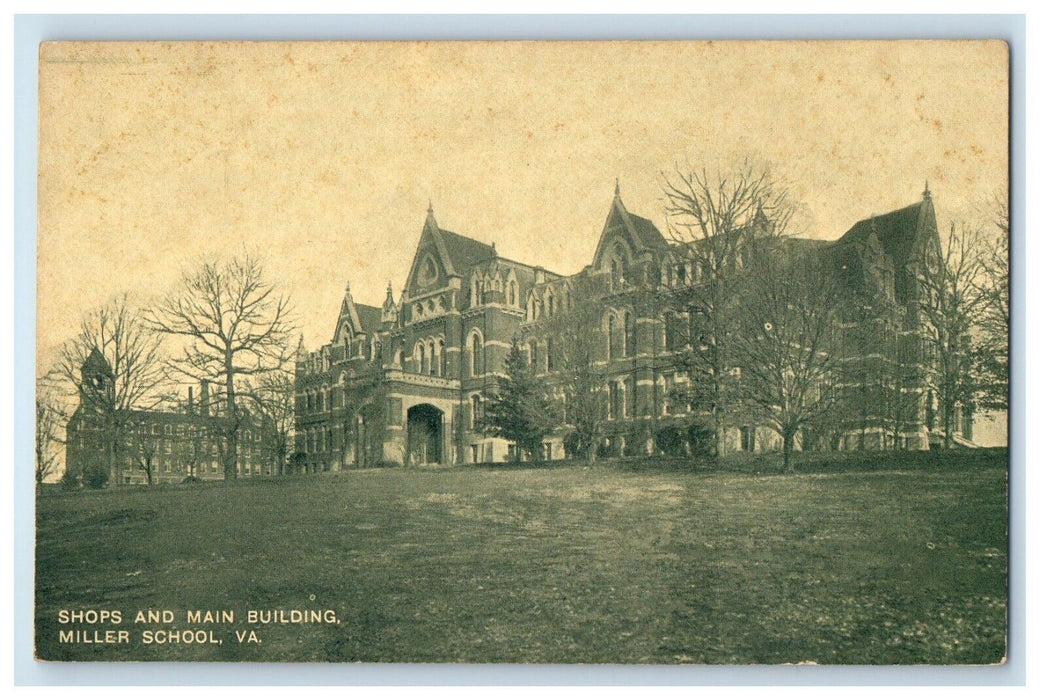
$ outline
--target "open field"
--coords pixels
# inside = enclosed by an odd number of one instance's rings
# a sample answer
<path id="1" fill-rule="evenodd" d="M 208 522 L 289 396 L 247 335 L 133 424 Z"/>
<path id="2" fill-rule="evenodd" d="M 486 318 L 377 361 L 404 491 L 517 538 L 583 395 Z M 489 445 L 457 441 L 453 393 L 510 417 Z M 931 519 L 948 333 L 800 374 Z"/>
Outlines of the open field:
<path id="1" fill-rule="evenodd" d="M 784 475 L 671 469 L 636 471 L 621 466 L 473 469 L 434 471 L 377 470 L 260 482 L 42 496 L 38 501 L 36 612 L 38 656 L 50 659 L 711 663 L 997 663 L 1005 656 L 1007 575 L 1006 453 L 995 451 L 958 464 L 958 458 L 929 457 L 923 467 L 881 461 L 858 469 Z M 59 609 L 120 609 L 131 644 L 59 644 L 58 630 L 90 626 L 58 624 Z M 142 629 L 209 627 L 185 623 L 186 609 L 233 609 L 237 623 L 213 626 L 223 644 L 141 645 Z M 341 624 L 245 625 L 247 609 L 335 609 Z M 132 624 L 136 610 L 173 609 L 176 624 Z M 261 644 L 236 644 L 234 629 L 255 628 Z"/>

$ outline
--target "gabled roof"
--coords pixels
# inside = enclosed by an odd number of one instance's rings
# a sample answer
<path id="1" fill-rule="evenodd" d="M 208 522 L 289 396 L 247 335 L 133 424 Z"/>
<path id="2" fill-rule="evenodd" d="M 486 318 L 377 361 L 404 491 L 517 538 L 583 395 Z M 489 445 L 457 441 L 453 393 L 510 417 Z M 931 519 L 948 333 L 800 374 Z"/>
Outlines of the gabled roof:
<path id="1" fill-rule="evenodd" d="M 666 247 L 668 243 L 660 231 L 651 220 L 635 215 L 630 212 L 626 212 L 634 230 L 639 239 L 643 242 L 645 246 L 653 248 Z"/>
<path id="2" fill-rule="evenodd" d="M 452 270 L 462 275 L 466 270 L 479 262 L 496 257 L 496 250 L 493 246 L 444 229 L 439 229 L 440 235 L 443 239 L 445 249 L 450 259 Z"/>
<path id="3" fill-rule="evenodd" d="M 356 303 L 355 305 L 361 325 L 360 330 L 365 333 L 371 333 L 380 329 L 382 321 L 382 308 L 373 306 Z"/>
<path id="4" fill-rule="evenodd" d="M 920 233 L 921 214 L 925 204 L 929 203 L 929 199 L 882 215 L 874 216 L 856 223 L 837 241 L 837 245 L 863 244 L 869 241 L 873 233 L 878 238 L 886 253 L 891 257 L 898 268 L 905 266 L 909 260 L 914 245 Z"/>
<path id="5" fill-rule="evenodd" d="M 608 239 L 619 224 L 625 231 L 625 235 L 630 241 L 636 252 L 648 249 L 660 250 L 668 247 L 668 242 L 651 220 L 633 214 L 626 209 L 620 197 L 620 191 L 616 183 L 615 193 L 598 243 L 594 255 L 594 266 L 599 259 Z"/>
<path id="6" fill-rule="evenodd" d="M 348 285 L 342 301 L 338 318 L 332 338 L 332 342 L 337 340 L 341 328 L 346 324 L 351 328 L 353 333 L 370 333 L 381 328 L 382 308 L 356 303 L 352 298 Z"/>

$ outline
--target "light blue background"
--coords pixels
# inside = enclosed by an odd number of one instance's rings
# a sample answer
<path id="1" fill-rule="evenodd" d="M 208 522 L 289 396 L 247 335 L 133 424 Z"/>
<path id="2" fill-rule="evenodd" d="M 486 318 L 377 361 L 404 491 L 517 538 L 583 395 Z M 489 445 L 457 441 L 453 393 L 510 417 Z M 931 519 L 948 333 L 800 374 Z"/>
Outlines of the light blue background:
<path id="1" fill-rule="evenodd" d="M 585 15 L 555 16 L 335 16 L 35 15 L 15 17 L 15 406 L 15 563 L 15 683 L 21 685 L 395 685 L 416 684 L 439 685 L 769 685 L 1017 685 L 1025 683 L 1025 203 L 1025 16 L 848 15 L 678 16 Z M 1010 514 L 1011 580 L 1009 662 L 997 667 L 734 667 L 303 664 L 198 664 L 192 665 L 160 663 L 41 663 L 33 660 L 33 418 L 36 258 L 37 50 L 42 40 L 170 40 L 567 39 L 801 39 L 992 38 L 1010 41 L 1012 72 L 1012 316 L 1014 320 L 1012 363 Z"/>

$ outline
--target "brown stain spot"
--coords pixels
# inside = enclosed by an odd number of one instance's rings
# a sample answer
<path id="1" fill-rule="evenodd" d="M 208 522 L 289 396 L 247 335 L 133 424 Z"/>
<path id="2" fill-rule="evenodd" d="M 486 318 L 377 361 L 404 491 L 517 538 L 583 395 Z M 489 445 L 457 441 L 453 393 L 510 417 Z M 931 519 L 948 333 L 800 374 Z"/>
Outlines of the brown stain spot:
<path id="1" fill-rule="evenodd" d="M 932 121 L 932 124 L 937 132 L 941 133 L 943 128 L 943 126 L 941 120 L 937 119 L 936 119 Z"/>
<path id="2" fill-rule="evenodd" d="M 820 83 L 824 82 L 825 76 L 824 71 L 819 71 L 816 76 L 816 79 L 818 83 Z"/>
<path id="3" fill-rule="evenodd" d="M 976 156 L 980 156 L 984 154 L 984 149 L 973 144 L 968 147 L 971 153 Z"/>
<path id="4" fill-rule="evenodd" d="M 887 74 L 884 74 L 883 78 L 885 82 L 891 82 L 893 76 L 889 73 L 885 73 Z"/>

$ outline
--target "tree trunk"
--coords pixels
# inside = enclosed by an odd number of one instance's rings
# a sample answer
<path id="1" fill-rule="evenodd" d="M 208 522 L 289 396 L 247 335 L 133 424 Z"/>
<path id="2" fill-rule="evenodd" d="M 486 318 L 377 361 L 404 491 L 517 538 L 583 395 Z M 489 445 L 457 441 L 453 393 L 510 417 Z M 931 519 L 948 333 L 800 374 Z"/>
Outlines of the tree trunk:
<path id="1" fill-rule="evenodd" d="M 793 440 L 795 436 L 795 430 L 783 431 L 783 470 L 786 472 L 792 472 L 792 466 Z"/>
<path id="2" fill-rule="evenodd" d="M 952 447 L 952 441 L 953 419 L 952 421 L 954 407 L 950 405 L 945 405 L 942 410 L 942 421 L 944 433 L 943 444 L 943 449 L 947 450 Z"/>
<path id="3" fill-rule="evenodd" d="M 234 380 L 233 357 L 231 352 L 227 351 L 225 359 L 225 372 L 226 414 L 225 418 L 226 428 L 226 438 L 225 453 L 223 457 L 223 473 L 224 481 L 228 483 L 237 480 L 236 462 L 237 458 L 237 427 L 236 408 L 234 390 Z"/>

